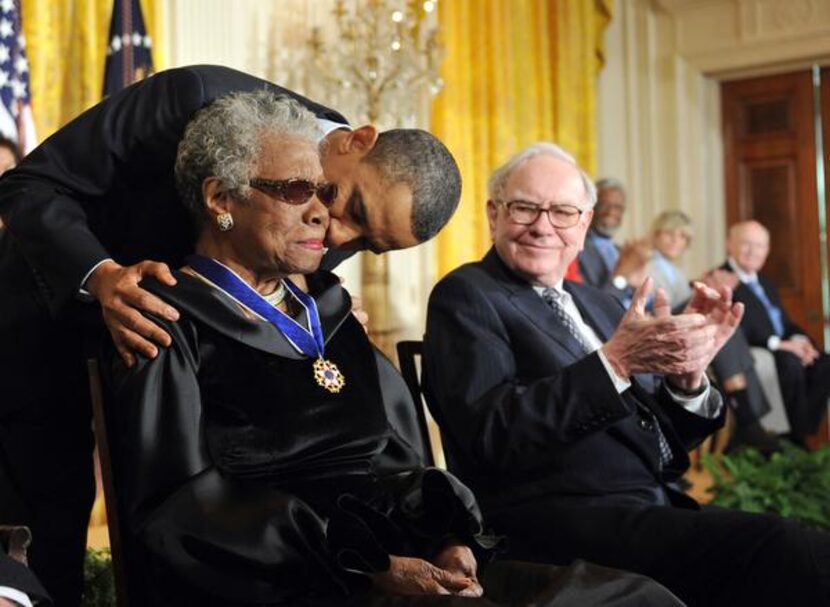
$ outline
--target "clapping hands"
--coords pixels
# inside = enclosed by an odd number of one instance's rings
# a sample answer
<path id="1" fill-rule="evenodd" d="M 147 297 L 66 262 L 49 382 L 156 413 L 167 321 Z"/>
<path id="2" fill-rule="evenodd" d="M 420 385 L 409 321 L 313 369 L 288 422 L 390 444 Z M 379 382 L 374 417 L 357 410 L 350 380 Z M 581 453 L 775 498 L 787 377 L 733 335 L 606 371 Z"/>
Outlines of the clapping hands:
<path id="1" fill-rule="evenodd" d="M 714 289 L 701 283 L 695 283 L 692 299 L 682 314 L 672 316 L 666 292 L 659 288 L 655 294 L 652 315 L 645 310 L 653 283 L 648 277 L 635 293 L 630 306 L 615 332 L 601 349 L 610 363 L 620 377 L 628 377 L 636 373 L 662 373 L 676 386 L 687 391 L 696 390 L 700 385 L 704 371 L 722 345 L 734 332 L 743 314 L 743 304 L 732 304 L 731 291 L 728 287 Z"/>

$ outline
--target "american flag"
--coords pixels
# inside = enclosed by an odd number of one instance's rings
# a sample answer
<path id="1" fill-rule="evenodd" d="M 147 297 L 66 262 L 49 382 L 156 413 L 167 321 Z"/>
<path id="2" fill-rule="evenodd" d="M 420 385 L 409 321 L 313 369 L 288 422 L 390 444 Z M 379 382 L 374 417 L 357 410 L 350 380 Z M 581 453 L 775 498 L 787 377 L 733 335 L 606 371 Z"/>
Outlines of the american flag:
<path id="1" fill-rule="evenodd" d="M 37 145 L 32 113 L 29 78 L 29 66 L 25 49 L 25 40 L 21 23 L 21 16 L 19 4 L 16 0 L 0 0 L 0 133 L 17 142 L 22 152 L 27 153 Z"/>
<path id="2" fill-rule="evenodd" d="M 152 40 L 147 33 L 139 0 L 115 0 L 110 28 L 104 85 L 104 95 L 108 96 L 153 73 L 152 54 L 151 55 Z"/>

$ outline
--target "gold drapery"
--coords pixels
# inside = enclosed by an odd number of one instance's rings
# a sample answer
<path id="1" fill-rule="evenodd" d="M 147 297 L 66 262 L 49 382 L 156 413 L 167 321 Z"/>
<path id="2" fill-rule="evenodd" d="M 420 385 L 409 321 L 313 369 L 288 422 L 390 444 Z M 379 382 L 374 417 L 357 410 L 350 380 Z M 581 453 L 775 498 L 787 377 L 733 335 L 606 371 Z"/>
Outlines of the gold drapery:
<path id="1" fill-rule="evenodd" d="M 109 29 L 114 0 L 23 0 L 21 4 L 23 27 L 26 38 L 30 72 L 33 113 L 39 142 L 84 110 L 101 100 Z M 153 41 L 153 56 L 155 69 L 160 70 L 167 64 L 163 44 L 163 0 L 141 0 L 147 30 Z"/>
<path id="2" fill-rule="evenodd" d="M 596 78 L 602 63 L 602 34 L 611 17 L 614 0 L 452 0 L 438 3 L 442 38 L 447 50 L 442 70 L 445 88 L 435 101 L 432 120 L 433 131 L 447 144 L 459 163 L 464 185 L 461 204 L 454 218 L 438 237 L 438 269 L 441 276 L 465 262 L 480 258 L 491 244 L 485 211 L 487 177 L 493 169 L 522 147 L 539 140 L 554 141 L 569 150 L 589 172 L 594 172 L 596 152 Z"/>

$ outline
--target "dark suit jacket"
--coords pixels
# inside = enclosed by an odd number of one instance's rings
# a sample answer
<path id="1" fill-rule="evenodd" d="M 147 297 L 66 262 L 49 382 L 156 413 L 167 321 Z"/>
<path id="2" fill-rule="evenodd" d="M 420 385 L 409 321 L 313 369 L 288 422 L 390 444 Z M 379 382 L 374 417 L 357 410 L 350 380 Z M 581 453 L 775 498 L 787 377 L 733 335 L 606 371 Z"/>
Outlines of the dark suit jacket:
<path id="1" fill-rule="evenodd" d="M 607 292 L 622 300 L 626 293 L 622 290 L 616 288 L 612 283 L 613 276 L 608 269 L 604 260 L 598 248 L 596 247 L 591 238 L 585 238 L 584 248 L 580 253 L 578 259 L 580 273 L 583 277 L 584 283 Z"/>
<path id="2" fill-rule="evenodd" d="M 0 586 L 9 587 L 24 593 L 30 598 L 35 605 L 51 605 L 51 599 L 33 573 L 24 565 L 12 559 L 0 549 Z"/>
<path id="3" fill-rule="evenodd" d="M 125 265 L 148 259 L 164 261 L 176 267 L 192 248 L 191 224 L 175 190 L 173 167 L 178 145 L 186 126 L 196 112 L 220 96 L 232 92 L 266 89 L 293 97 L 318 116 L 346 124 L 342 115 L 269 82 L 229 68 L 205 65 L 166 70 L 132 86 L 94 106 L 47 139 L 14 170 L 0 178 L 0 212 L 22 255 L 35 271 L 38 288 L 53 315 L 76 294 L 84 275 L 98 262 L 110 256 Z"/>
<path id="4" fill-rule="evenodd" d="M 746 284 L 740 282 L 734 291 L 733 297 L 735 301 L 744 303 L 745 311 L 741 323 L 741 327 L 750 345 L 766 348 L 769 338 L 776 333 L 762 302 Z M 796 334 L 806 335 L 806 332 L 789 318 L 783 306 L 778 292 L 774 284 L 767 279 L 759 275 L 759 282 L 772 303 L 782 311 L 782 319 L 784 327 L 784 334 L 781 339 L 786 339 Z M 731 271 L 731 267 L 726 262 L 720 268 Z"/>
<path id="5" fill-rule="evenodd" d="M 530 285 L 510 272 L 492 249 L 482 262 L 467 264 L 451 273 L 437 285 L 430 298 L 424 352 L 424 383 L 429 406 L 442 428 L 450 469 L 471 486 L 486 509 L 545 495 L 565 503 L 588 504 L 661 503 L 667 497 L 674 503 L 692 506 L 693 502 L 667 485 L 688 468 L 687 450 L 724 422 L 697 416 L 676 405 L 655 376 L 636 376 L 631 389 L 619 395 L 596 353 L 585 356 L 555 315 Z M 624 311 L 617 300 L 593 288 L 565 282 L 583 315 L 602 340 L 609 339 Z M 655 412 L 675 456 L 669 468 L 660 472 L 658 437 L 653 425 L 636 413 L 637 401 Z M 714 390 L 709 398 L 721 399 Z"/>

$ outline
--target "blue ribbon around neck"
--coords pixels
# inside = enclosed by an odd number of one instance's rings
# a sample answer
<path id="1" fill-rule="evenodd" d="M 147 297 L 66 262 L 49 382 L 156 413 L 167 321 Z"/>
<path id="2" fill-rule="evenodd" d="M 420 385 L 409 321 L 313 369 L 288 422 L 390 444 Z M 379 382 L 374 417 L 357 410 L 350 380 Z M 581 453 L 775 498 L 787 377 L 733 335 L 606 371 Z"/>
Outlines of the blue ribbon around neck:
<path id="1" fill-rule="evenodd" d="M 191 255 L 186 260 L 187 264 L 198 273 L 213 283 L 231 297 L 247 307 L 276 327 L 297 350 L 307 356 L 315 358 L 323 356 L 325 343 L 318 310 L 314 299 L 300 289 L 286 277 L 283 281 L 288 289 L 306 309 L 310 330 L 306 329 L 292 318 L 269 303 L 254 289 L 229 268 L 213 259 L 199 255 Z"/>

